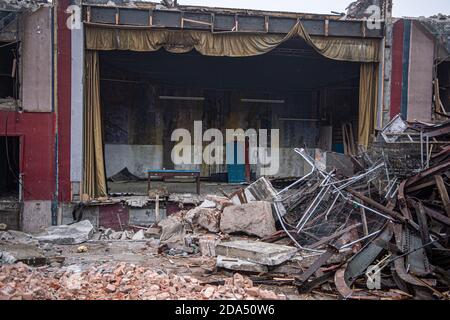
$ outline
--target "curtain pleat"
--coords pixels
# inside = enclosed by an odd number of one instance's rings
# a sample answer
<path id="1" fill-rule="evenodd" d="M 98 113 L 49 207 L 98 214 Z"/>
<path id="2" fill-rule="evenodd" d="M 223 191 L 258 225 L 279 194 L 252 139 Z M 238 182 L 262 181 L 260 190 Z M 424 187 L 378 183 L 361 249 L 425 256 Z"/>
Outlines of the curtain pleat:
<path id="1" fill-rule="evenodd" d="M 359 102 L 359 113 L 358 144 L 367 148 L 370 142 L 371 135 L 374 134 L 376 125 L 378 104 L 378 80 L 379 76 L 378 69 L 378 64 L 374 63 L 362 63 L 360 69 L 360 79 Z"/>
<path id="2" fill-rule="evenodd" d="M 101 115 L 100 94 L 100 87 L 99 64 L 98 52 L 87 50 L 85 56 L 85 89 L 84 132 L 84 171 L 83 188 L 82 193 L 90 198 L 96 198 L 106 196 L 107 192 L 104 157 L 103 146 L 102 119 Z"/>
<path id="3" fill-rule="evenodd" d="M 92 50 L 125 50 L 147 52 L 156 51 L 162 48 L 173 53 L 185 53 L 194 49 L 204 55 L 211 56 L 244 57 L 260 55 L 269 52 L 288 40 L 297 36 L 302 38 L 318 52 L 328 58 L 342 61 L 365 62 L 377 62 L 379 51 L 379 39 L 372 39 L 310 36 L 305 30 L 300 20 L 287 35 L 274 34 L 224 33 L 220 34 L 202 31 L 186 30 L 130 29 L 118 29 L 94 26 L 86 26 L 86 48 Z"/>

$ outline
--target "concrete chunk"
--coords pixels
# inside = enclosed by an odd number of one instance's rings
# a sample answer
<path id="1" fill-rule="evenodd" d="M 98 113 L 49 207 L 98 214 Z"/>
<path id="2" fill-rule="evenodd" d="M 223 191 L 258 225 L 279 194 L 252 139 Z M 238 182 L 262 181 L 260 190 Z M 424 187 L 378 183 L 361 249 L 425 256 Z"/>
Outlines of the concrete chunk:
<path id="1" fill-rule="evenodd" d="M 216 250 L 216 254 L 218 255 L 245 260 L 251 262 L 268 266 L 277 266 L 291 259 L 295 255 L 298 250 L 294 247 L 287 246 L 268 243 L 245 240 L 239 240 L 241 241 L 223 242 L 217 245 Z"/>
<path id="2" fill-rule="evenodd" d="M 215 249 L 217 245 L 220 241 L 211 236 L 203 236 L 205 237 L 200 237 L 199 241 L 200 251 L 203 257 L 204 256 L 214 257 L 216 256 Z"/>
<path id="3" fill-rule="evenodd" d="M 144 230 L 140 230 L 132 236 L 132 240 L 136 240 L 134 241 L 140 240 L 144 240 L 146 238 L 144 232 Z"/>
<path id="4" fill-rule="evenodd" d="M 191 210 L 186 214 L 184 219 L 192 225 L 198 225 L 203 228 L 211 232 L 215 233 L 219 232 L 219 225 L 220 213 L 214 208 L 208 208 L 198 207 Z"/>
<path id="5" fill-rule="evenodd" d="M 233 205 L 233 202 L 229 199 L 225 197 L 214 195 L 207 195 L 205 201 L 209 201 L 215 203 L 215 207 L 219 210 L 221 211 L 226 207 Z"/>
<path id="6" fill-rule="evenodd" d="M 216 207 L 216 203 L 210 200 L 206 199 L 200 206 L 202 208 L 214 208 Z"/>
<path id="7" fill-rule="evenodd" d="M 269 236 L 276 232 L 275 221 L 272 212 L 272 207 L 270 202 L 260 201 L 234 206 L 226 207 L 222 214 L 220 224 L 220 230 L 225 233 L 234 233 L 241 232 L 250 235 L 261 237 L 261 238 Z"/>
<path id="8" fill-rule="evenodd" d="M 93 226 L 89 220 L 83 220 L 83 221 L 69 225 L 65 225 L 48 227 L 44 232 L 40 234 L 35 237 L 38 241 L 65 245 L 80 244 L 89 240 L 93 236 L 94 230 Z"/>
<path id="9" fill-rule="evenodd" d="M 8 231 L 0 232 L 0 241 L 5 241 L 13 243 L 27 244 L 36 245 L 38 244 L 38 241 L 31 235 L 20 231 L 10 230 Z"/>
<path id="10" fill-rule="evenodd" d="M 222 268 L 235 271 L 243 272 L 247 272 L 264 273 L 268 272 L 268 267 L 263 265 L 235 258 L 232 258 L 224 256 L 218 256 L 216 260 L 216 265 L 218 268 Z"/>
<path id="11" fill-rule="evenodd" d="M 153 227 L 149 227 L 144 233 L 145 237 L 151 239 L 149 238 L 154 238 L 159 239 L 161 234 L 161 229 L 159 228 Z"/>
<path id="12" fill-rule="evenodd" d="M 175 217 L 170 217 L 161 221 L 157 224 L 162 228 L 162 232 L 160 238 L 161 243 L 164 244 L 176 245 L 177 246 L 184 247 L 185 241 L 186 231 L 182 221 Z"/>
<path id="13" fill-rule="evenodd" d="M 47 260 L 40 249 L 35 246 L 26 244 L 0 244 L 0 264 L 13 264 L 18 262 L 22 262 L 29 265 L 36 266 L 41 266 L 46 264 Z"/>

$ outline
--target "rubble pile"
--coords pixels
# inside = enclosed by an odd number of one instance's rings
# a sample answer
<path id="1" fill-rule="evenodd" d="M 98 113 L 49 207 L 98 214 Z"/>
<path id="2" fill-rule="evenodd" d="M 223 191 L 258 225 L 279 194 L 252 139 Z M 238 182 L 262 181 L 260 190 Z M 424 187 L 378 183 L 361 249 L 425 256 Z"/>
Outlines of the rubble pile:
<path id="1" fill-rule="evenodd" d="M 438 143 L 439 147 L 431 150 L 429 142 L 423 148 L 421 168 L 404 180 L 394 174 L 388 160 L 384 157 L 374 161 L 366 154 L 362 154 L 363 162 L 355 159 L 363 170 L 353 177 L 345 177 L 334 171 L 328 172 L 320 170 L 302 148 L 295 150 L 313 167 L 308 179 L 302 178 L 281 192 L 276 202 L 286 205 L 286 215 L 277 213 L 285 234 L 279 234 L 270 240 L 286 236 L 303 252 L 309 252 L 317 257 L 295 276 L 294 283 L 302 294 L 317 290 L 324 290 L 346 299 L 370 300 L 387 299 L 449 299 L 450 281 L 449 231 L 450 203 L 448 192 L 450 180 L 450 146 L 445 143 Z M 421 123 L 408 123 L 394 119 L 397 123 L 381 134 L 387 143 L 394 143 L 405 139 L 412 140 L 413 135 L 428 139 L 433 138 L 433 142 L 449 141 L 450 123 L 433 126 Z M 295 186 L 298 190 L 283 198 L 283 192 Z M 268 278 L 262 282 L 272 281 Z"/>
<path id="2" fill-rule="evenodd" d="M 319 293 L 336 298 L 361 300 L 450 299 L 450 197 L 448 192 L 450 179 L 450 122 L 436 125 L 415 122 L 409 123 L 396 116 L 378 136 L 376 151 L 361 152 L 347 160 L 355 165 L 355 170 L 335 168 L 312 157 L 304 148 L 294 150 L 311 170 L 285 187 L 276 190 L 267 178 L 261 178 L 247 187 L 229 195 L 223 192 L 223 196 L 208 195 L 192 210 L 181 210 L 164 218 L 148 228 L 138 227 L 123 231 L 101 228 L 95 234 L 92 224 L 86 220 L 64 226 L 52 227 L 36 236 L 14 231 L 0 231 L 0 263 L 7 264 L 0 271 L 0 298 L 85 299 L 285 299 L 272 292 L 259 289 L 253 285 L 286 286 L 294 288 L 301 294 Z M 84 271 L 75 272 L 65 269 L 31 268 L 20 263 L 38 266 L 49 260 L 35 246 L 48 245 L 76 245 L 89 241 L 94 246 L 104 241 L 112 248 L 113 243 L 142 245 L 143 250 L 155 250 L 154 256 L 166 258 L 197 256 L 215 263 L 215 269 L 209 271 L 221 280 L 202 284 L 191 276 L 173 275 L 129 264 L 96 266 Z M 414 145 L 413 154 L 402 154 L 392 145 Z M 76 253 L 89 256 L 88 246 L 79 246 Z M 56 255 L 59 265 L 65 261 Z"/>
<path id="3" fill-rule="evenodd" d="M 143 300 L 168 300 L 189 299 L 204 300 L 208 299 L 235 300 L 287 299 L 284 295 L 279 295 L 271 291 L 255 287 L 250 279 L 237 273 L 214 284 L 204 283 L 191 276 L 170 275 L 140 266 L 122 263 L 114 265 L 110 264 L 95 266 L 83 271 L 75 268 L 71 268 L 51 270 L 46 268 L 33 268 L 21 263 L 13 265 L 5 265 L 0 267 L 0 300 L 63 299 L 101 300 L 106 299 Z"/>
<path id="4" fill-rule="evenodd" d="M 325 171 L 304 149 L 294 149 L 311 167 L 312 171 L 280 191 L 274 191 L 266 179 L 259 180 L 253 185 L 229 197 L 234 204 L 222 210 L 220 216 L 220 231 L 232 235 L 236 233 L 259 237 L 260 241 L 232 242 L 218 242 L 214 251 L 217 256 L 217 267 L 226 269 L 265 275 L 251 278 L 259 283 L 296 285 L 301 294 L 321 290 L 340 298 L 364 300 L 390 299 L 397 300 L 414 298 L 427 299 L 448 299 L 450 284 L 448 245 L 449 232 L 450 202 L 448 191 L 450 180 L 450 146 L 438 141 L 449 141 L 450 124 L 434 125 L 419 123 L 407 123 L 397 116 L 379 136 L 386 143 L 399 143 L 421 137 L 421 161 L 404 163 L 408 167 L 415 165 L 418 170 L 412 170 L 407 178 L 400 174 L 401 159 L 393 159 L 383 153 L 376 158 L 367 152 L 353 158 L 358 172 L 353 176 L 346 176 L 338 170 Z M 295 248 L 283 259 L 278 259 L 286 248 Z M 269 242 L 283 242 L 292 246 L 270 246 Z M 264 201 L 251 195 L 257 189 L 256 195 L 264 194 Z M 291 267 L 295 260 L 301 266 L 296 270 Z M 204 210 L 193 209 L 197 215 Z M 430 144 L 429 138 L 437 145 Z"/>

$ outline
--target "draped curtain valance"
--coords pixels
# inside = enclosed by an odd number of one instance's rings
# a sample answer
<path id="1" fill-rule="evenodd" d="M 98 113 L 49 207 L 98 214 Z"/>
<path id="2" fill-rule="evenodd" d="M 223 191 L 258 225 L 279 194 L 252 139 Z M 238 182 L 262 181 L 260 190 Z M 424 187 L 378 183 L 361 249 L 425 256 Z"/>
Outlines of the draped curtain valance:
<path id="1" fill-rule="evenodd" d="M 374 39 L 308 36 L 300 20 L 287 35 L 273 34 L 233 33 L 213 33 L 208 31 L 145 29 L 133 29 L 86 26 L 86 48 L 90 50 L 125 50 L 147 52 L 156 51 L 162 48 L 173 53 L 185 53 L 194 49 L 200 53 L 207 56 L 246 57 L 264 54 L 274 49 L 284 42 L 298 36 L 302 38 L 317 51 L 325 57 L 336 60 L 359 62 L 378 62 L 379 48 L 379 39 Z"/>

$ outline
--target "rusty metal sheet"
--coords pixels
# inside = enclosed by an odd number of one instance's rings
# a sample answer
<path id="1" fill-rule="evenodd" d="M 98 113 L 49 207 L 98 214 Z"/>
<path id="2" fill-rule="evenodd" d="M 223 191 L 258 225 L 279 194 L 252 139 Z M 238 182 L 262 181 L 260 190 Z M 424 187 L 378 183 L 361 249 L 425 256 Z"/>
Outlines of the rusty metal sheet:
<path id="1" fill-rule="evenodd" d="M 416 212 L 416 216 L 419 223 L 420 231 L 422 242 L 422 243 L 427 244 L 430 240 L 430 235 L 428 223 L 427 218 L 424 207 L 423 207 L 422 203 L 419 202 L 418 201 L 414 207 Z M 431 257 L 432 253 L 431 247 L 427 246 L 424 251 L 428 254 L 426 255 Z"/>
<path id="2" fill-rule="evenodd" d="M 367 244 L 364 248 L 351 258 L 349 262 L 345 271 L 345 279 L 348 285 L 350 285 L 360 276 L 364 274 L 367 269 L 386 247 L 391 240 L 393 236 L 393 228 L 391 222 L 385 225 L 383 230 L 374 240 Z"/>
<path id="3" fill-rule="evenodd" d="M 339 294 L 343 299 L 364 300 L 380 300 L 380 298 L 368 295 L 361 292 L 355 292 L 350 288 L 345 279 L 345 274 L 348 266 L 346 265 L 341 268 L 335 273 L 334 281 Z"/>
<path id="4" fill-rule="evenodd" d="M 397 259 L 394 260 L 394 264 L 395 270 L 400 279 L 405 282 L 413 285 L 422 287 L 425 285 L 424 284 L 418 281 L 408 273 L 405 264 L 405 260 L 406 260 L 404 257 Z M 401 225 L 395 225 L 394 228 L 395 239 L 397 243 L 398 247 L 404 249 L 402 244 L 403 242 L 402 237 L 403 239 L 403 226 Z"/>
<path id="5" fill-rule="evenodd" d="M 303 273 L 298 277 L 298 280 L 302 282 L 306 282 L 312 275 L 334 255 L 339 253 L 338 249 L 330 245 L 329 245 L 326 252 L 322 254 L 319 258 L 315 260 L 313 264 Z"/>

